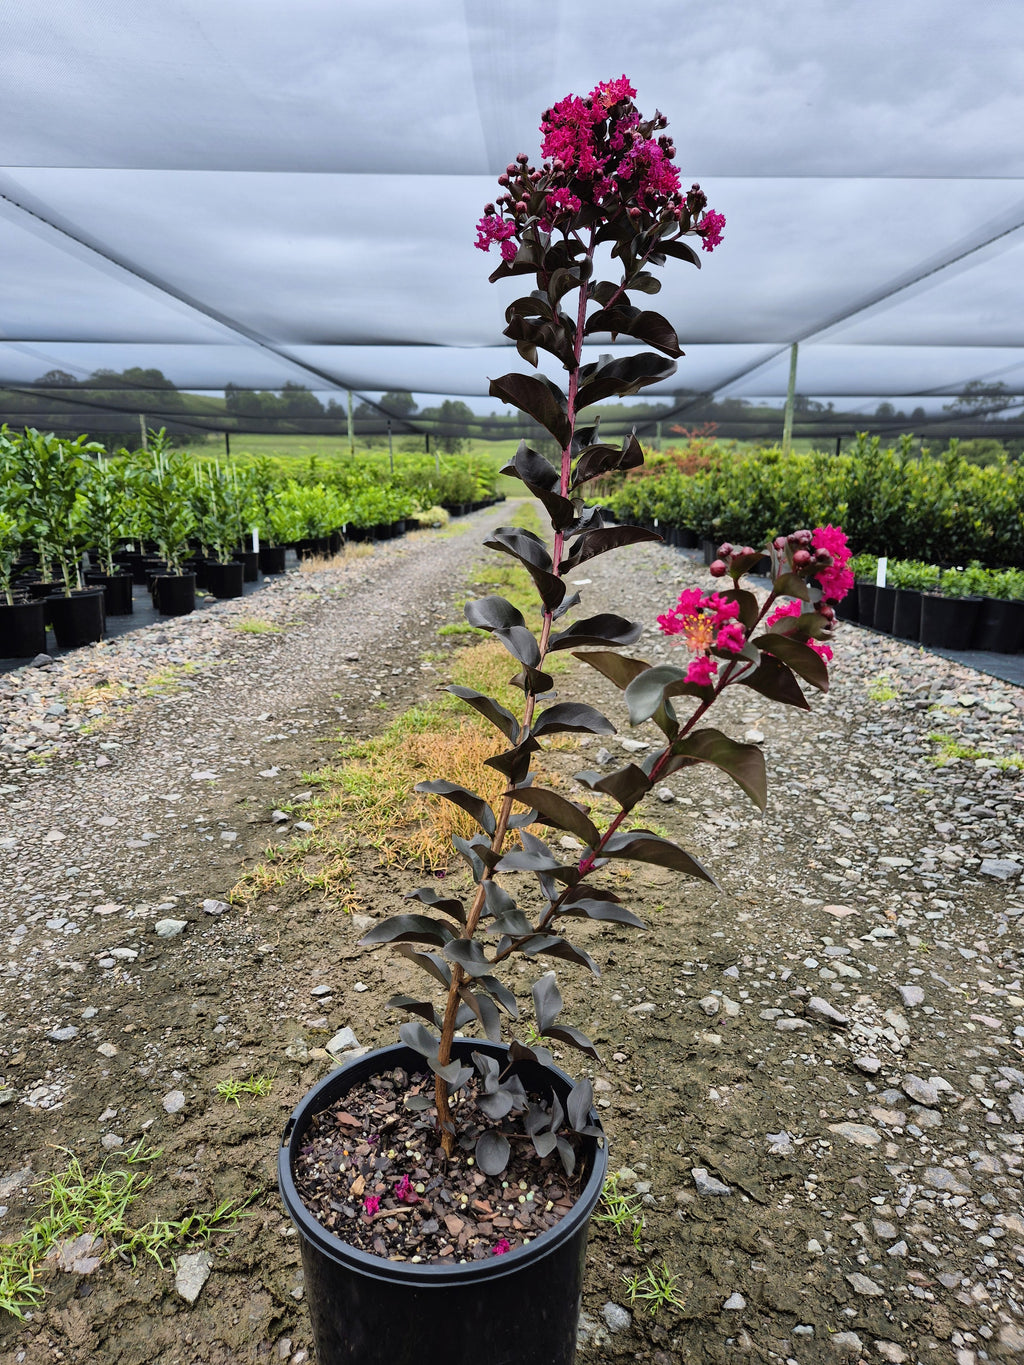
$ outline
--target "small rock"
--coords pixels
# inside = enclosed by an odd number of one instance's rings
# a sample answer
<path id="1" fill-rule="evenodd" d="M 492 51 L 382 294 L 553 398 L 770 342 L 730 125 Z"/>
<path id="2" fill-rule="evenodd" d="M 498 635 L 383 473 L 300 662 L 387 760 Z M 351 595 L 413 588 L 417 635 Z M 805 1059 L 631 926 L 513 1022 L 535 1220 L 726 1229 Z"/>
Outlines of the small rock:
<path id="1" fill-rule="evenodd" d="M 325 1045 L 326 1050 L 333 1056 L 337 1056 L 360 1046 L 358 1039 L 350 1027 L 344 1027 L 335 1034 Z"/>
<path id="2" fill-rule="evenodd" d="M 52 665 L 52 659 L 48 654 L 42 653 L 35 656 L 27 666 L 28 667 L 38 669 L 49 669 Z"/>
<path id="3" fill-rule="evenodd" d="M 178 1114 L 185 1106 L 186 1101 L 183 1092 L 178 1090 L 174 1090 L 165 1095 L 162 1101 L 162 1106 L 167 1114 Z"/>
<path id="4" fill-rule="evenodd" d="M 213 915 L 220 915 L 230 908 L 228 903 L 215 899 L 205 899 L 202 903 L 202 909 L 206 914 Z"/>
<path id="5" fill-rule="evenodd" d="M 998 859 L 984 858 L 981 863 L 979 870 L 980 876 L 987 876 L 1002 881 L 1008 880 L 1020 876 L 1022 869 L 1021 864 L 1009 859 Z"/>
<path id="6" fill-rule="evenodd" d="M 895 988 L 900 995 L 903 1005 L 909 1007 L 920 1005 L 924 1001 L 924 991 L 920 986 L 914 985 L 900 985 Z"/>
<path id="7" fill-rule="evenodd" d="M 666 804 L 674 803 L 676 797 L 670 788 L 663 786 L 657 790 L 656 795 L 658 800 Z"/>
<path id="8" fill-rule="evenodd" d="M 872 1147 L 877 1145 L 881 1142 L 881 1138 L 877 1131 L 868 1125 L 851 1122 L 843 1122 L 829 1125 L 829 1130 L 857 1145 L 863 1147 Z"/>
<path id="9" fill-rule="evenodd" d="M 171 938 L 182 934 L 187 926 L 187 921 L 171 918 L 167 918 L 156 921 L 155 930 L 156 935 L 162 938 Z"/>
<path id="10" fill-rule="evenodd" d="M 939 1106 L 939 1094 L 938 1089 L 933 1083 L 911 1074 L 906 1074 L 901 1083 L 901 1089 L 915 1103 L 926 1107 L 935 1108 Z"/>
<path id="11" fill-rule="evenodd" d="M 285 811 L 278 809 L 274 809 L 271 813 L 271 820 L 275 823 L 287 822 L 291 818 Z"/>
<path id="12" fill-rule="evenodd" d="M 618 1333 L 628 1329 L 631 1323 L 631 1316 L 625 1308 L 613 1302 L 609 1301 L 603 1305 L 601 1312 L 609 1331 L 613 1333 Z"/>
<path id="13" fill-rule="evenodd" d="M 594 759 L 596 766 L 604 766 L 611 762 L 613 756 L 607 748 L 601 747 L 595 755 Z"/>
<path id="14" fill-rule="evenodd" d="M 69 1025 L 65 1027 L 52 1030 L 46 1033 L 46 1037 L 51 1040 L 57 1042 L 69 1041 L 75 1038 L 79 1031 L 77 1027 Z"/>
<path id="15" fill-rule="evenodd" d="M 98 1054 L 108 1059 L 111 1059 L 118 1055 L 118 1048 L 112 1043 L 106 1042 L 98 1046 L 97 1050 Z"/>
<path id="16" fill-rule="evenodd" d="M 699 1001 L 699 1007 L 707 1016 L 712 1017 L 718 1013 L 721 1006 L 721 997 L 709 994 Z"/>
<path id="17" fill-rule="evenodd" d="M 737 1291 L 728 1298 L 723 1305 L 723 1311 L 741 1311 L 747 1306 L 746 1301 L 742 1294 Z"/>
<path id="18" fill-rule="evenodd" d="M 793 1154 L 794 1149 L 791 1135 L 784 1130 L 776 1134 L 765 1134 L 769 1143 L 769 1154 L 788 1156 Z"/>
<path id="19" fill-rule="evenodd" d="M 931 1188 L 948 1193 L 965 1195 L 970 1193 L 970 1186 L 966 1176 L 958 1177 L 946 1168 L 940 1167 L 929 1167 L 924 1171 L 923 1182 Z"/>
<path id="20" fill-rule="evenodd" d="M 320 998 L 331 995 L 333 991 L 332 986 L 325 984 L 321 984 L 311 988 L 310 994 L 315 997 Z"/>
<path id="21" fill-rule="evenodd" d="M 732 1191 L 731 1187 L 714 1177 L 704 1168 L 692 1168 L 691 1173 L 698 1193 L 705 1196 L 712 1196 L 721 1197 L 731 1195 Z"/>
<path id="22" fill-rule="evenodd" d="M 101 1144 L 106 1150 L 115 1150 L 123 1145 L 124 1141 L 123 1137 L 111 1133 L 102 1135 Z"/>
<path id="23" fill-rule="evenodd" d="M 847 1281 L 858 1295 L 869 1297 L 884 1297 L 885 1290 L 870 1278 L 858 1272 L 853 1272 L 845 1275 Z"/>
<path id="24" fill-rule="evenodd" d="M 849 1025 L 849 1018 L 838 1011 L 825 1000 L 819 997 L 811 997 L 807 1002 L 805 1009 L 808 1017 L 838 1027 L 845 1027 Z"/>
<path id="25" fill-rule="evenodd" d="M 207 1251 L 182 1255 L 178 1258 L 175 1279 L 175 1289 L 181 1297 L 191 1304 L 196 1301 L 211 1272 L 212 1257 Z"/>
<path id="26" fill-rule="evenodd" d="M 909 1360 L 909 1356 L 898 1343 L 886 1340 L 877 1340 L 874 1348 L 882 1359 L 895 1365 L 902 1365 Z"/>
<path id="27" fill-rule="evenodd" d="M 871 1076 L 877 1075 L 881 1069 L 882 1064 L 880 1059 L 871 1055 L 866 1055 L 853 1058 L 853 1065 L 859 1070 L 865 1074 Z"/>
<path id="28" fill-rule="evenodd" d="M 859 1357 L 863 1349 L 863 1345 L 858 1335 L 853 1332 L 841 1332 L 830 1336 L 830 1345 L 833 1352 L 840 1355 Z"/>

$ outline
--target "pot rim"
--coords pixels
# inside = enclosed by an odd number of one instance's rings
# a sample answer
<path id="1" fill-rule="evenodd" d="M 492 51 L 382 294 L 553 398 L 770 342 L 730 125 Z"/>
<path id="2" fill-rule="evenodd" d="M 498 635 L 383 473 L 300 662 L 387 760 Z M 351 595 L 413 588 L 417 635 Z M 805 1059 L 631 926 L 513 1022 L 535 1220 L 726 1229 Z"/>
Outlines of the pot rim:
<path id="1" fill-rule="evenodd" d="M 362 1251 L 330 1232 L 309 1213 L 297 1191 L 292 1174 L 292 1153 L 309 1117 L 326 1106 L 315 1103 L 327 1090 L 340 1092 L 339 1081 L 345 1073 L 359 1071 L 368 1076 L 395 1066 L 426 1063 L 420 1054 L 400 1043 L 369 1051 L 334 1070 L 303 1096 L 285 1127 L 278 1150 L 278 1186 L 287 1211 L 300 1234 L 330 1258 L 356 1272 L 377 1279 L 415 1284 L 417 1288 L 440 1288 L 477 1283 L 507 1275 L 519 1265 L 546 1257 L 586 1227 L 603 1190 L 608 1164 L 608 1140 L 587 1139 L 593 1144 L 590 1172 L 573 1207 L 555 1226 L 505 1255 L 464 1263 L 443 1263 L 395 1261 Z M 454 1045 L 500 1057 L 507 1055 L 508 1046 L 481 1039 L 456 1037 Z M 573 1079 L 555 1065 L 540 1068 L 571 1087 Z M 600 1127 L 600 1121 L 592 1110 L 591 1121 Z"/>

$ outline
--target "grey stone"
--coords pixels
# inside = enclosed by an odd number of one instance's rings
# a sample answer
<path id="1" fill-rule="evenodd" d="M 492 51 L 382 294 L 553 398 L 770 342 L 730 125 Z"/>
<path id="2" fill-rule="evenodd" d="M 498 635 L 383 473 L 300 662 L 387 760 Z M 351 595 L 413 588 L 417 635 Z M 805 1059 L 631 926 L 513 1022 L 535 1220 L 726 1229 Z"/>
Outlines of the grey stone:
<path id="1" fill-rule="evenodd" d="M 901 1088 L 908 1097 L 917 1104 L 931 1108 L 936 1108 L 939 1103 L 939 1090 L 932 1082 L 908 1073 L 901 1082 Z"/>
<path id="2" fill-rule="evenodd" d="M 594 761 L 599 766 L 604 766 L 612 761 L 613 756 L 607 748 L 601 747 L 595 755 Z"/>
<path id="3" fill-rule="evenodd" d="M 870 1278 L 858 1272 L 853 1272 L 845 1275 L 847 1281 L 858 1295 L 869 1297 L 884 1297 L 885 1290 Z"/>
<path id="4" fill-rule="evenodd" d="M 201 908 L 205 913 L 211 915 L 220 915 L 230 908 L 228 903 L 212 898 L 203 900 Z"/>
<path id="5" fill-rule="evenodd" d="M 882 1064 L 880 1059 L 872 1055 L 865 1055 L 853 1058 L 853 1065 L 864 1074 L 871 1076 L 877 1075 L 881 1069 Z"/>
<path id="6" fill-rule="evenodd" d="M 1020 876 L 1022 869 L 1022 865 L 1010 859 L 1000 859 L 984 858 L 981 863 L 979 871 L 980 876 L 987 876 L 1002 881 L 1008 880 Z"/>
<path id="7" fill-rule="evenodd" d="M 1013 1118 L 1019 1123 L 1024 1123 L 1024 1094 L 1017 1093 L 1009 1097 L 1009 1105 Z"/>
<path id="8" fill-rule="evenodd" d="M 580 1312 L 577 1328 L 577 1349 L 583 1350 L 590 1348 L 595 1351 L 600 1351 L 609 1345 L 610 1335 L 605 1325 L 584 1311 Z"/>
<path id="9" fill-rule="evenodd" d="M 959 1177 L 944 1167 L 930 1167 L 925 1170 L 922 1181 L 931 1188 L 944 1192 L 966 1195 L 970 1193 L 970 1185 L 967 1176 Z"/>
<path id="10" fill-rule="evenodd" d="M 839 1355 L 854 1356 L 859 1357 L 863 1349 L 862 1341 L 855 1332 L 841 1332 L 830 1336 L 830 1345 L 833 1352 Z"/>
<path id="11" fill-rule="evenodd" d="M 182 1255 L 178 1258 L 175 1279 L 175 1288 L 178 1294 L 190 1304 L 195 1303 L 211 1272 L 212 1260 L 210 1253 L 204 1251 Z"/>
<path id="12" fill-rule="evenodd" d="M 849 1018 L 838 1011 L 827 1001 L 819 997 L 811 997 L 806 1004 L 806 1014 L 812 1019 L 838 1027 L 845 1027 L 849 1025 Z"/>
<path id="13" fill-rule="evenodd" d="M 909 1007 L 920 1005 L 924 1001 L 924 991 L 920 986 L 914 985 L 900 985 L 895 988 L 900 995 L 903 1005 Z"/>
<path id="14" fill-rule="evenodd" d="M 728 1298 L 723 1305 L 723 1311 L 742 1311 L 747 1305 L 746 1301 L 742 1294 L 737 1291 Z"/>
<path id="15" fill-rule="evenodd" d="M 670 788 L 663 786 L 657 790 L 656 795 L 658 800 L 666 804 L 674 803 L 675 796 Z"/>
<path id="16" fill-rule="evenodd" d="M 718 1013 L 721 1006 L 721 997 L 710 994 L 699 1000 L 699 1007 L 707 1016 L 712 1017 Z"/>
<path id="17" fill-rule="evenodd" d="M 46 1033 L 46 1037 L 51 1040 L 57 1042 L 69 1041 L 73 1039 L 77 1036 L 79 1031 L 77 1027 L 69 1025 L 65 1027 L 52 1030 Z"/>
<path id="18" fill-rule="evenodd" d="M 156 935 L 162 938 L 171 938 L 182 934 L 187 926 L 187 921 L 171 918 L 167 918 L 156 921 L 155 928 Z"/>
<path id="19" fill-rule="evenodd" d="M 167 1114 L 175 1114 L 184 1109 L 186 1103 L 184 1094 L 179 1090 L 174 1090 L 165 1095 L 162 1101 L 162 1106 Z"/>
<path id="20" fill-rule="evenodd" d="M 691 1173 L 698 1193 L 705 1196 L 712 1196 L 721 1197 L 731 1195 L 732 1191 L 731 1187 L 714 1177 L 704 1168 L 692 1168 Z"/>
<path id="21" fill-rule="evenodd" d="M 612 1301 L 608 1301 L 603 1306 L 601 1312 L 609 1331 L 613 1333 L 618 1333 L 628 1329 L 631 1324 L 631 1315 L 626 1309 Z"/>
<path id="22" fill-rule="evenodd" d="M 332 986 L 325 984 L 321 984 L 312 988 L 310 992 L 312 996 L 319 998 L 331 995 L 333 991 Z"/>
<path id="23" fill-rule="evenodd" d="M 327 1051 L 333 1055 L 337 1056 L 360 1046 L 358 1039 L 350 1027 L 344 1027 L 335 1034 L 325 1045 Z"/>
<path id="24" fill-rule="evenodd" d="M 851 1122 L 843 1122 L 829 1125 L 829 1130 L 857 1145 L 863 1147 L 872 1147 L 877 1145 L 881 1142 L 881 1138 L 877 1131 L 868 1125 Z"/>

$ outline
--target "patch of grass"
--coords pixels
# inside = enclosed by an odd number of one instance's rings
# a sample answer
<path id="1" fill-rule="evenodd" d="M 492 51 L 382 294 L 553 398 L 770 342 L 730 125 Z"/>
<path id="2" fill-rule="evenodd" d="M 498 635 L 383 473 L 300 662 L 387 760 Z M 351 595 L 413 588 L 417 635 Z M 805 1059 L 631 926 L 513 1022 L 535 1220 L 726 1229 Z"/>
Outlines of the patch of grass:
<path id="1" fill-rule="evenodd" d="M 627 1229 L 635 1246 L 639 1247 L 642 1234 L 645 1225 L 640 1197 L 636 1195 L 629 1195 L 619 1190 L 618 1175 L 611 1175 L 606 1179 L 601 1198 L 601 1212 L 594 1215 L 594 1221 L 610 1225 L 618 1234 Z"/>
<path id="2" fill-rule="evenodd" d="M 889 675 L 884 674 L 868 682 L 867 693 L 870 700 L 881 703 L 897 699 L 902 695 L 900 689 L 894 685 Z"/>
<path id="3" fill-rule="evenodd" d="M 437 632 L 438 637 L 469 636 L 484 638 L 488 633 L 465 622 L 460 623 L 449 623 L 439 628 Z"/>
<path id="4" fill-rule="evenodd" d="M 229 1078 L 219 1082 L 216 1088 L 216 1094 L 226 1102 L 232 1102 L 240 1108 L 240 1096 L 249 1095 L 256 1097 L 264 1097 L 270 1094 L 272 1088 L 273 1078 L 269 1076 L 252 1074 L 246 1079 Z"/>
<path id="5" fill-rule="evenodd" d="M 936 766 L 941 767 L 956 759 L 976 760 L 981 759 L 990 761 L 999 771 L 1017 771 L 1024 770 L 1024 753 L 1016 753 L 1001 755 L 982 748 L 963 744 L 954 736 L 939 732 L 933 732 L 928 735 L 928 741 L 939 746 L 939 752 L 931 756 L 931 762 Z"/>
<path id="6" fill-rule="evenodd" d="M 141 688 L 142 695 L 150 696 L 159 693 L 172 693 L 182 690 L 180 685 L 181 679 L 199 671 L 200 664 L 191 662 L 186 662 L 179 664 L 171 665 L 165 669 L 156 671 L 148 676 Z"/>
<path id="7" fill-rule="evenodd" d="M 134 1228 L 128 1220 L 131 1209 L 154 1182 L 154 1173 L 140 1170 L 163 1155 L 159 1149 L 148 1149 L 142 1140 L 122 1157 L 125 1167 L 113 1168 L 107 1157 L 95 1172 L 87 1175 L 78 1156 L 66 1150 L 67 1168 L 36 1183 L 47 1201 L 47 1212 L 15 1241 L 0 1245 L 0 1308 L 20 1320 L 40 1305 L 46 1292 L 38 1280 L 48 1252 L 86 1234 L 94 1240 L 78 1255 L 108 1259 L 118 1254 L 136 1264 L 140 1255 L 150 1255 L 163 1269 L 164 1257 L 180 1246 L 209 1239 L 214 1233 L 231 1229 L 248 1213 L 245 1205 L 229 1199 L 210 1211 L 191 1211 L 179 1220 L 155 1220 Z"/>
<path id="8" fill-rule="evenodd" d="M 240 620 L 234 624 L 234 629 L 241 633 L 258 635 L 263 634 L 283 634 L 283 628 L 262 619 L 252 618 Z"/>
<path id="9" fill-rule="evenodd" d="M 641 1273 L 625 1274 L 621 1277 L 626 1285 L 631 1307 L 638 1302 L 645 1304 L 650 1315 L 655 1316 L 661 1308 L 666 1306 L 681 1309 L 685 1307 L 685 1302 L 677 1288 L 679 1276 L 669 1270 L 664 1261 L 659 1269 L 649 1266 Z"/>

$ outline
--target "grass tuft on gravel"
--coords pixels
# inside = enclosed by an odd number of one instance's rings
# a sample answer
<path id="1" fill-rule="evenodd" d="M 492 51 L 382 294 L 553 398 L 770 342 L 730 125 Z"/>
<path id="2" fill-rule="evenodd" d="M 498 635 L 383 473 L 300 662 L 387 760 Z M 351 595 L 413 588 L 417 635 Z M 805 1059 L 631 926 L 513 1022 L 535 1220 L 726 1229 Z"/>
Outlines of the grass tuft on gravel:
<path id="1" fill-rule="evenodd" d="M 177 1221 L 158 1219 L 133 1227 L 127 1215 L 154 1181 L 154 1174 L 143 1169 L 162 1155 L 161 1149 L 146 1149 L 144 1138 L 122 1157 L 125 1167 L 113 1168 L 107 1157 L 93 1174 L 87 1174 L 78 1156 L 64 1148 L 69 1161 L 66 1168 L 36 1183 L 47 1201 L 47 1212 L 14 1242 L 0 1244 L 0 1309 L 20 1320 L 40 1306 L 46 1292 L 38 1278 L 51 1260 L 84 1274 L 94 1270 L 100 1262 L 119 1256 L 135 1265 L 141 1255 L 149 1255 L 164 1269 L 164 1256 L 172 1256 L 173 1249 L 208 1240 L 215 1233 L 229 1230 L 252 1212 L 234 1200 L 226 1200 L 209 1212 L 193 1211 Z"/>

